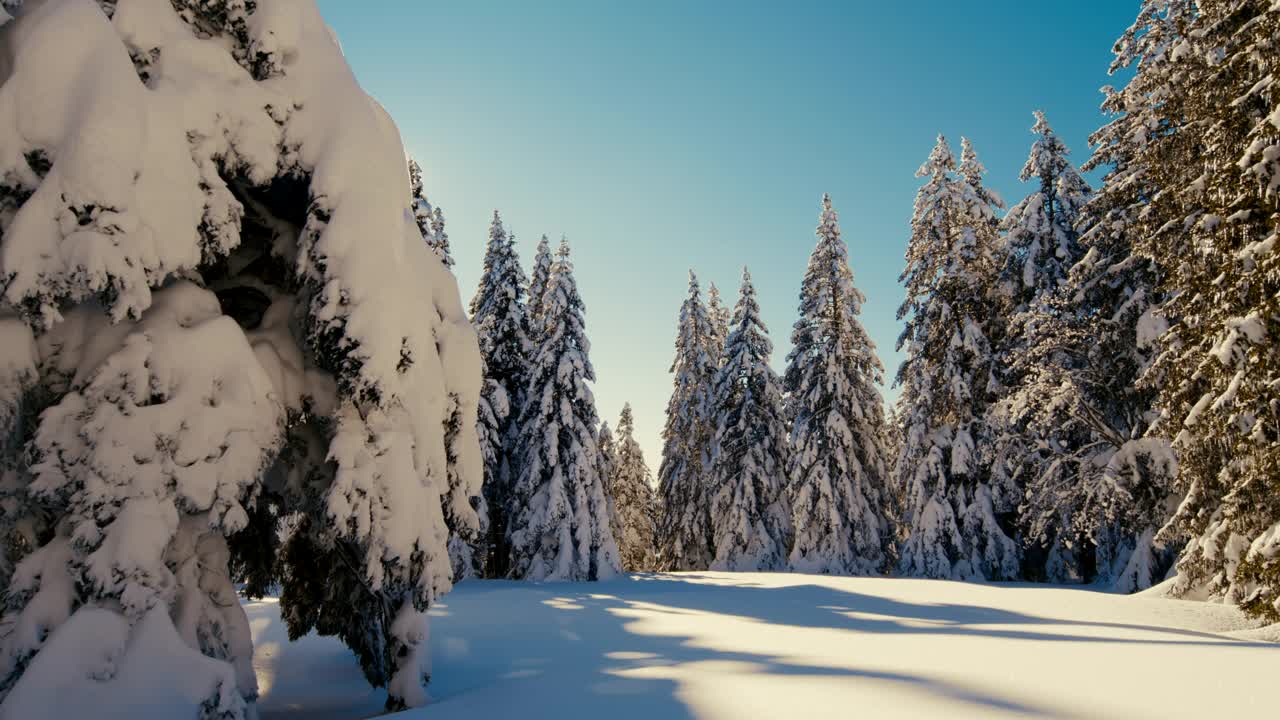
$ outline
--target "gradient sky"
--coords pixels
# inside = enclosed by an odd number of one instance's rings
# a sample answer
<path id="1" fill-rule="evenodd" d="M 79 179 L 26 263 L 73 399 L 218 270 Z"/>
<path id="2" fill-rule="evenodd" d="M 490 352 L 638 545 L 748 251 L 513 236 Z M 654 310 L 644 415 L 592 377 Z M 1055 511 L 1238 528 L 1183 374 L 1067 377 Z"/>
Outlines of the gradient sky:
<path id="1" fill-rule="evenodd" d="M 750 266 L 776 350 L 774 368 L 781 372 L 823 192 L 829 192 L 838 211 L 857 284 L 868 297 L 862 317 L 886 366 L 886 394 L 901 356 L 893 350 L 900 328 L 894 314 L 904 295 L 899 284 L 918 169 L 941 131 L 958 151 L 961 134 L 972 139 L 994 187 L 1011 205 L 1031 190 L 1016 181 L 1031 141 L 1032 110 L 1043 109 L 1080 164 L 1088 157 L 1087 136 L 1105 120 L 1098 110 L 1113 42 L 1137 15 L 1137 0 L 927 2 L 599 2 L 455 2 L 319 0 L 364 88 L 391 111 L 409 151 L 424 167 L 428 196 L 445 211 L 464 302 L 475 292 L 492 209 L 499 208 L 527 268 L 540 234 L 569 237 L 586 314 L 600 415 L 613 425 L 625 400 L 632 403 L 646 460 L 657 474 L 677 312 L 686 293 L 688 269 L 718 284 L 729 304 L 735 300 L 743 264 Z"/>

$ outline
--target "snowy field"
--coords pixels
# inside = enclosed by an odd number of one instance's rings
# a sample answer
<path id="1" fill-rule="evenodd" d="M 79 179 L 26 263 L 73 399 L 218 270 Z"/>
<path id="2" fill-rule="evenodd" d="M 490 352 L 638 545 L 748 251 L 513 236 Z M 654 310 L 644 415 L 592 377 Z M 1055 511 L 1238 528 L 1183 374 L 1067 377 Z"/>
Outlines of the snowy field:
<path id="1" fill-rule="evenodd" d="M 979 585 L 925 580 L 842 578 L 797 575 L 704 573 L 633 576 L 606 583 L 538 584 L 496 581 L 465 581 L 432 612 L 432 652 L 436 667 L 431 706 L 395 716 L 408 719 L 543 718 L 676 718 L 981 717 L 1022 716 L 1070 718 L 1272 717 L 1280 657 L 1275 628 L 1259 629 L 1232 607 L 1150 597 L 1124 597 L 1076 589 L 1023 585 Z M 347 720 L 375 715 L 381 708 L 385 693 L 369 691 L 350 652 L 333 639 L 311 637 L 289 644 L 274 600 L 247 603 L 254 638 L 263 720 Z"/>

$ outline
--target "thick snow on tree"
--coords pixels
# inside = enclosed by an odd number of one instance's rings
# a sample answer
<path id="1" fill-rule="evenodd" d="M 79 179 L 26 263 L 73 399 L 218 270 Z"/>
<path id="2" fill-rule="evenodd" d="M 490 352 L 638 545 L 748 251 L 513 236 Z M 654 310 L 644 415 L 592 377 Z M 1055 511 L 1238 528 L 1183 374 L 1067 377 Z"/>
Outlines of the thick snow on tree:
<path id="1" fill-rule="evenodd" d="M 1035 190 L 1012 208 L 1000 224 L 1006 237 L 997 260 L 1000 265 L 998 315 L 1006 320 L 1004 330 L 991 338 L 1002 398 L 989 409 L 987 420 L 992 433 L 991 468 L 998 483 L 1018 489 L 1020 495 L 1028 483 L 1064 468 L 1057 464 L 1058 450 L 1066 450 L 1046 437 L 1058 428 L 1022 411 L 1028 405 L 1045 399 L 1044 362 L 1053 362 L 1053 357 L 1038 356 L 1033 346 L 1056 343 L 1058 313 L 1072 310 L 1050 306 L 1055 295 L 1066 279 L 1068 271 L 1083 256 L 1077 227 L 1082 209 L 1090 195 L 1090 188 L 1071 164 L 1067 147 L 1055 134 L 1043 114 L 1037 110 L 1032 132 L 1036 137 L 1019 177 L 1022 182 L 1035 181 Z M 1024 575 L 1060 582 L 1078 578 L 1086 542 L 1076 533 L 1043 533 L 1052 526 L 1042 526 L 1024 538 Z M 1059 434 L 1058 443 L 1068 439 Z"/>
<path id="2" fill-rule="evenodd" d="M 527 396 L 519 416 L 518 475 L 513 486 L 510 522 L 506 533 L 510 547 L 510 578 L 536 580 L 596 580 L 609 578 L 620 570 L 617 547 L 609 526 L 608 500 L 601 475 L 596 435 L 599 422 L 590 383 L 596 378 L 588 356 L 590 346 L 585 333 L 584 305 L 578 293 L 567 241 L 562 241 L 549 275 L 541 305 L 548 316 L 558 321 L 546 324 L 533 358 Z"/>
<path id="3" fill-rule="evenodd" d="M 485 366 L 478 429 L 485 461 L 483 495 L 487 511 L 488 529 L 487 576 L 505 577 L 510 551 L 506 539 L 507 524 L 512 508 L 511 491 L 515 476 L 518 428 L 516 416 L 524 399 L 530 363 L 534 349 L 528 337 L 528 318 L 524 295 L 527 282 L 512 238 L 504 228 L 499 213 L 495 210 L 491 224 L 480 283 L 470 306 L 472 321 L 479 335 L 479 343 Z"/>
<path id="4" fill-rule="evenodd" d="M 788 564 L 796 571 L 864 575 L 883 572 L 893 544 L 891 495 L 887 487 L 887 461 L 883 441 L 884 405 L 876 385 L 882 382 L 883 369 L 873 343 L 859 319 L 864 296 L 854 285 L 846 244 L 841 238 L 837 214 L 828 195 L 823 197 L 817 244 L 811 254 L 800 292 L 799 320 L 795 323 L 785 379 L 793 419 L 788 490 L 793 511 L 795 537 Z"/>
<path id="5" fill-rule="evenodd" d="M 1043 553 L 1042 567 L 1027 570 L 1031 576 L 1052 581 L 1091 580 L 1124 592 L 1143 589 L 1162 580 L 1171 563 L 1170 550 L 1154 542 L 1154 535 L 1172 511 L 1171 477 L 1177 465 L 1167 443 L 1144 436 L 1153 418 L 1154 390 L 1140 381 L 1149 367 L 1160 326 L 1153 314 L 1159 296 L 1154 289 L 1156 277 L 1152 263 L 1134 255 L 1126 218 L 1134 204 L 1108 207 L 1101 198 L 1088 207 L 1088 230 L 1080 239 L 1086 253 L 1054 295 L 1042 300 L 1026 345 L 1009 370 L 1021 378 L 1019 385 L 1000 404 L 1010 428 L 1020 432 L 1025 454 L 1015 479 L 1027 487 L 1020 513 L 1027 537 Z"/>
<path id="6" fill-rule="evenodd" d="M 997 197 L 981 186 L 982 167 L 967 142 L 959 168 L 945 138 L 941 137 L 917 175 L 928 179 L 916 195 L 906 267 L 901 277 L 908 295 L 898 314 L 907 322 L 898 344 L 907 354 L 896 381 L 903 387 L 899 407 L 904 436 L 894 482 L 903 496 L 908 535 L 900 551 L 899 569 L 903 574 L 944 578 L 1008 579 L 1016 576 L 1019 564 L 1017 548 L 999 524 L 996 513 L 1011 512 L 1017 499 L 1001 488 L 992 488 L 987 469 L 976 452 L 988 438 L 984 417 L 992 398 L 993 376 L 990 334 L 994 302 L 990 279 L 994 276 Z"/>
<path id="7" fill-rule="evenodd" d="M 1021 182 L 1035 181 L 1039 187 L 1007 212 L 1000 225 L 1005 232 L 1005 265 L 1002 271 L 1002 283 L 1015 308 L 1021 310 L 1033 305 L 1037 299 L 1050 295 L 1064 280 L 1068 271 L 1083 254 L 1080 248 L 1076 226 L 1081 210 L 1090 197 L 1091 189 L 1070 162 L 1068 148 L 1053 131 L 1042 112 L 1036 111 L 1032 132 L 1037 136 L 1019 176 Z"/>
<path id="8" fill-rule="evenodd" d="M 663 570 L 704 570 L 709 568 L 714 556 L 710 513 L 711 487 L 708 475 L 709 452 L 713 438 L 713 389 L 717 368 L 714 324 L 703 303 L 696 275 L 691 270 L 687 297 L 681 307 L 677 326 L 676 353 L 669 371 L 674 375 L 673 390 L 667 406 L 663 433 L 664 447 L 658 475 L 660 511 L 658 530 L 658 563 Z"/>
<path id="9" fill-rule="evenodd" d="M 0 89 L 0 269 L 6 279 L 0 310 L 0 418 L 5 424 L 0 526 L 17 557 L 0 627 L 0 690 L 24 708 L 41 708 L 55 686 L 31 674 L 59 669 L 42 658 L 45 647 L 104 647 L 93 676 L 109 685 L 119 668 L 146 665 L 184 669 L 179 714 L 226 718 L 252 717 L 256 689 L 248 625 L 230 580 L 233 566 L 257 589 L 280 580 L 291 634 L 337 634 L 355 651 L 370 682 L 388 687 L 390 708 L 421 704 L 426 609 L 452 586 L 448 534 L 474 534 L 482 465 L 475 430 L 480 383 L 477 344 L 449 271 L 427 251 L 410 209 L 411 184 L 398 132 L 387 114 L 360 89 L 314 4 L 50 0 L 29 4 L 0 34 L 9 70 Z M 23 718 L 41 714 L 5 706 Z"/>
<path id="10" fill-rule="evenodd" d="M 416 160 L 409 159 L 409 168 L 411 187 L 411 205 L 416 223 L 425 242 L 441 259 L 451 269 L 455 263 L 452 257 L 442 211 L 439 207 L 433 207 L 426 197 L 423 184 L 421 167 Z"/>
<path id="11" fill-rule="evenodd" d="M 1159 539 L 1188 542 L 1178 562 L 1177 591 L 1222 598 L 1271 619 L 1280 618 L 1280 413 L 1276 389 L 1280 381 L 1280 346 L 1277 342 L 1280 256 L 1276 251 L 1280 172 L 1280 87 L 1275 82 L 1280 9 L 1269 2 L 1191 2 L 1187 0 L 1147 0 L 1133 25 L 1117 43 L 1114 67 L 1134 72 L 1128 83 L 1109 97 L 1105 107 L 1118 116 L 1101 136 L 1105 151 L 1125 159 L 1158 193 L 1146 197 L 1134 221 L 1136 251 L 1160 267 L 1160 288 L 1167 298 L 1159 311 L 1169 326 L 1146 382 L 1156 389 L 1160 416 L 1151 433 L 1172 442 L 1178 456 L 1177 486 L 1183 500 Z M 1104 195 L 1129 193 L 1130 177 L 1118 173 L 1101 189 Z"/>
<path id="12" fill-rule="evenodd" d="M 536 249 L 528 286 L 527 332 L 531 342 L 540 343 L 542 323 L 545 315 L 543 301 L 548 286 L 553 260 L 548 239 L 545 233 L 540 239 Z"/>
<path id="13" fill-rule="evenodd" d="M 656 503 L 649 470 L 640 447 L 634 436 L 634 419 L 631 407 L 627 402 L 621 412 L 618 424 L 618 434 L 615 445 L 613 472 L 610 483 L 612 498 L 618 517 L 616 538 L 623 569 L 630 572 L 649 571 L 654 570 L 656 543 Z"/>
<path id="14" fill-rule="evenodd" d="M 786 474 L 790 455 L 781 380 L 769 365 L 772 350 L 749 271 L 744 268 L 741 288 L 721 366 L 715 381 L 713 400 L 715 431 L 709 468 L 711 499 L 711 525 L 715 554 L 712 569 L 734 571 L 763 571 L 785 569 L 791 540 L 791 513 L 786 491 Z"/>

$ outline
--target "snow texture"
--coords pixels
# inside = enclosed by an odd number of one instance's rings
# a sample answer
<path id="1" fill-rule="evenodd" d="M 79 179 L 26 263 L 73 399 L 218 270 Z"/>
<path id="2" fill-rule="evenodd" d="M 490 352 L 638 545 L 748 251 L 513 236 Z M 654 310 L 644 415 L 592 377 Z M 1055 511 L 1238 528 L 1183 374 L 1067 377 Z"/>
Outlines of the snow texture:
<path id="1" fill-rule="evenodd" d="M 452 583 L 448 535 L 476 533 L 482 463 L 476 436 L 480 357 L 451 273 L 427 248 L 409 203 L 412 187 L 399 133 L 386 113 L 361 90 L 312 1 L 49 0 L 29 4 L 3 29 L 4 81 L 0 89 L 0 268 L 4 275 L 1 404 L 8 448 L 25 432 L 35 455 L 29 478 L 5 468 L 6 512 L 31 552 L 16 567 L 4 621 L 1 690 L 23 690 L 22 702 L 56 686 L 37 675 L 45 647 L 57 653 L 97 627 L 145 667 L 171 651 L 170 634 L 227 668 L 210 716 L 237 718 L 254 713 L 246 618 L 231 601 L 230 553 L 252 521 L 266 538 L 283 515 L 301 511 L 324 564 L 285 570 L 286 581 L 308 573 L 344 573 L 376 599 L 377 619 L 350 607 L 344 639 L 367 660 L 366 676 L 391 688 L 392 708 L 426 701 L 413 655 L 423 639 L 416 620 Z M 273 468 L 277 456 L 311 458 L 298 468 Z M 337 608 L 312 607 L 297 632 Z M 273 502 L 288 512 L 263 512 Z"/>
<path id="2" fill-rule="evenodd" d="M 632 719 L 848 717 L 851 710 L 876 718 L 1149 717 L 1267 717 L 1274 707 L 1271 680 L 1279 646 L 1246 637 L 1265 633 L 1233 607 L 1152 597 L 1124 597 L 1071 588 L 782 574 L 703 573 L 636 575 L 590 586 L 489 581 L 464 583 L 432 611 L 432 652 L 451 669 L 432 682 L 433 706 L 393 716 L 396 720 L 597 717 Z M 263 720 L 349 720 L 377 712 L 383 700 L 361 683 L 358 670 L 340 645 L 313 636 L 285 644 L 275 602 L 248 604 L 257 648 Z"/>

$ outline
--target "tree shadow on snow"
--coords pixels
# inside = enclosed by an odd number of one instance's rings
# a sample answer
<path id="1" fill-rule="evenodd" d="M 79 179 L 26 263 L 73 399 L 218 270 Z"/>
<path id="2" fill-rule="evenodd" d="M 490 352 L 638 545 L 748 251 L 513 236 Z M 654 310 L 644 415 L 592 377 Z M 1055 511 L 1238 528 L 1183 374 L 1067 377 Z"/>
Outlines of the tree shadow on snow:
<path id="1" fill-rule="evenodd" d="M 642 592 L 628 592 L 632 598 L 655 596 L 665 606 L 746 617 L 770 624 L 814 628 L 828 628 L 873 633 L 968 635 L 1036 641 L 1157 645 L 1230 646 L 1280 649 L 1273 643 L 1240 641 L 1209 632 L 1163 626 L 1045 617 L 985 606 L 944 603 L 916 603 L 819 585 L 763 586 L 755 582 L 726 583 L 724 575 L 708 576 L 691 573 L 671 574 L 656 573 L 631 576 L 634 581 L 652 583 Z M 1146 639 L 1135 638 L 1093 637 L 1085 635 L 996 628 L 988 626 L 1028 626 L 1086 627 L 1144 632 L 1166 636 Z M 688 580 L 713 581 L 721 590 L 707 594 L 706 585 Z M 698 597 L 682 603 L 680 596 L 692 593 Z M 999 587 L 1044 587 L 1007 583 Z"/>
<path id="2" fill-rule="evenodd" d="M 504 581 L 462 584 L 446 601 L 466 617 L 443 618 L 433 627 L 433 655 L 440 671 L 430 689 L 438 701 L 423 718 L 477 717 L 694 718 L 698 700 L 687 682 L 690 671 L 706 672 L 698 682 L 716 682 L 716 672 L 816 680 L 837 679 L 877 682 L 966 707 L 973 713 L 991 712 L 1040 717 L 1067 717 L 1062 712 L 918 674 L 788 661 L 785 646 L 775 654 L 712 648 L 693 634 L 650 633 L 643 627 L 646 617 L 664 614 L 689 615 L 695 624 L 708 614 L 734 617 L 773 626 L 919 635 L 964 635 L 1030 641 L 1175 645 L 1276 646 L 1266 643 L 1247 643 L 1201 632 L 1154 626 L 1053 619 L 982 606 L 914 603 L 818 585 L 763 586 L 745 577 L 740 581 L 718 576 L 643 574 L 607 583 L 531 585 Z M 1053 630 L 1053 625 L 1133 630 L 1154 634 L 1151 639 L 1094 637 Z M 517 623 L 501 615 L 520 612 Z"/>

